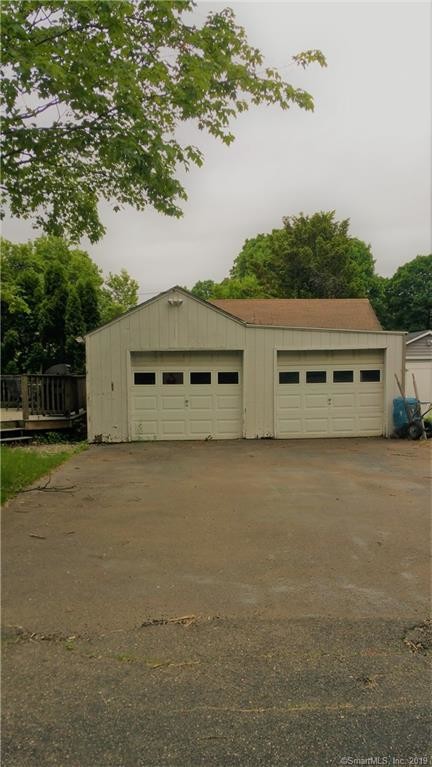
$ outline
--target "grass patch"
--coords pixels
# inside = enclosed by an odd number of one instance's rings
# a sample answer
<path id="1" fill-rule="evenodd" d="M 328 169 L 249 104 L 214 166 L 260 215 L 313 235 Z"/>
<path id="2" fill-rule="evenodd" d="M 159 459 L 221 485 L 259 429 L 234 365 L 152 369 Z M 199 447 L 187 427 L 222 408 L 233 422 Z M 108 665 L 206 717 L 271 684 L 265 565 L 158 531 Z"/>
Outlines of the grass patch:
<path id="1" fill-rule="evenodd" d="M 31 447 L 25 448 L 0 446 L 1 473 L 1 503 L 15 495 L 22 489 L 29 485 L 61 464 L 74 454 L 84 449 L 85 445 L 73 445 L 59 452 L 50 453 L 41 451 L 35 451 Z"/>

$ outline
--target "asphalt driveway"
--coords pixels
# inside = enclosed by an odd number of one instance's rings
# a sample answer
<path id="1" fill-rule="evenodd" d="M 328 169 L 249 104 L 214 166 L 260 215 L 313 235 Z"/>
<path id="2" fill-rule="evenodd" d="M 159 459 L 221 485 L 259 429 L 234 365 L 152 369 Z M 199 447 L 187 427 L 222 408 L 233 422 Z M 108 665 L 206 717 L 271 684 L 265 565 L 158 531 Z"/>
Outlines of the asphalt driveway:
<path id="1" fill-rule="evenodd" d="M 425 625 L 430 603 L 430 444 L 379 440 L 310 440 L 135 444 L 90 447 L 52 474 L 51 491 L 23 493 L 7 505 L 3 513 L 4 705 L 4 765 L 52 765 L 138 767 L 217 765 L 303 765 L 340 764 L 342 759 L 376 757 L 406 759 L 428 756 L 428 640 Z"/>

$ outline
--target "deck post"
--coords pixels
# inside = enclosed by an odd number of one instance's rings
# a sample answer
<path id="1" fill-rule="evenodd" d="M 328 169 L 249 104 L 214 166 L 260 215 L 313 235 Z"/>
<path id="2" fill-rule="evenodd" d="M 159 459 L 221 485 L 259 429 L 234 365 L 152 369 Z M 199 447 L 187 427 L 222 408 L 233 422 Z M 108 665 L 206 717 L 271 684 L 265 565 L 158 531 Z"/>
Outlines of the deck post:
<path id="1" fill-rule="evenodd" d="M 29 397 L 28 376 L 23 374 L 21 377 L 21 386 L 22 408 L 22 414 L 24 422 L 29 420 Z"/>
<path id="2" fill-rule="evenodd" d="M 72 377 L 62 377 L 62 386 L 64 394 L 64 402 L 63 409 L 65 415 L 69 416 L 73 408 Z"/>

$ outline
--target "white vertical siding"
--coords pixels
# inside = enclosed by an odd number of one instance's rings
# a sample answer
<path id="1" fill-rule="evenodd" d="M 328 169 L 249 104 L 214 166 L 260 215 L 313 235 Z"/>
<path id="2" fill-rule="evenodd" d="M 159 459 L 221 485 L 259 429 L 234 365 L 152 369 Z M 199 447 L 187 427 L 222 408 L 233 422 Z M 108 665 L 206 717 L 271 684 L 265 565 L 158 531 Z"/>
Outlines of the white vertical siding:
<path id="1" fill-rule="evenodd" d="M 177 295 L 183 299 L 181 306 L 169 306 L 167 295 L 132 312 L 89 335 L 86 340 L 88 388 L 88 435 L 90 441 L 99 440 L 109 442 L 125 441 L 129 440 L 128 405 L 131 352 L 191 350 L 205 350 L 212 351 L 223 350 L 244 351 L 246 326 L 182 294 Z"/>
<path id="2" fill-rule="evenodd" d="M 415 357 L 420 358 L 428 359 L 432 360 L 432 347 L 431 342 L 432 336 L 429 334 L 413 341 L 406 345 L 406 354 L 407 358 Z"/>
<path id="3" fill-rule="evenodd" d="M 385 426 L 387 435 L 391 430 L 392 399 L 398 395 L 394 374 L 402 378 L 404 373 L 403 353 L 404 334 L 329 330 L 291 329 L 271 327 L 248 327 L 182 293 L 176 293 L 182 300 L 181 306 L 169 306 L 167 293 L 161 296 L 88 336 L 86 340 L 87 360 L 88 424 L 89 440 L 124 441 L 129 440 L 128 406 L 131 352 L 168 351 L 182 350 L 186 351 L 201 350 L 209 351 L 228 350 L 244 352 L 244 437 L 251 438 L 274 436 L 274 395 L 275 355 L 278 350 L 322 350 L 384 349 L 385 367 Z"/>
<path id="4" fill-rule="evenodd" d="M 247 327 L 245 364 L 245 375 L 253 373 L 253 379 L 246 379 L 245 407 L 247 412 L 245 436 L 249 438 L 269 436 L 274 436 L 274 350 L 338 350 L 377 349 L 384 350 L 385 366 L 385 433 L 389 434 L 392 429 L 392 400 L 399 394 L 394 376 L 396 372 L 401 380 L 403 373 L 403 351 L 404 341 L 403 334 L 389 334 L 381 332 L 368 332 L 325 330 L 311 330 L 253 327 Z"/>

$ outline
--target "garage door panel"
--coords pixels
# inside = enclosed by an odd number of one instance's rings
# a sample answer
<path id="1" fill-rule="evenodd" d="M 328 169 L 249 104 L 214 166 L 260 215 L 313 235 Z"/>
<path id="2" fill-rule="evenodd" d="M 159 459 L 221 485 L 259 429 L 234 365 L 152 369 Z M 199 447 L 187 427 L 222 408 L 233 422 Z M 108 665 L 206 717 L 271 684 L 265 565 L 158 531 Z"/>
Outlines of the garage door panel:
<path id="1" fill-rule="evenodd" d="M 217 409 L 219 410 L 223 409 L 224 410 L 233 410 L 238 411 L 240 406 L 240 398 L 237 394 L 235 395 L 227 395 L 217 396 Z"/>
<path id="2" fill-rule="evenodd" d="M 133 434 L 136 439 L 154 439 L 157 433 L 157 421 L 150 421 L 146 422 L 135 422 L 133 425 Z"/>
<path id="3" fill-rule="evenodd" d="M 137 423 L 141 422 L 146 424 L 156 422 L 155 415 L 155 410 L 142 410 L 137 412 L 133 420 L 136 424 Z"/>
<path id="4" fill-rule="evenodd" d="M 131 353 L 132 369 L 130 396 L 130 433 L 132 439 L 172 439 L 241 438 L 243 429 L 242 410 L 242 391 L 241 382 L 242 354 L 237 352 L 186 352 L 164 352 L 156 354 Z"/>
<path id="5" fill-rule="evenodd" d="M 139 411 L 144 411 L 148 410 L 153 411 L 157 408 L 157 397 L 134 397 L 133 402 L 133 406 L 134 410 Z"/>
<path id="6" fill-rule="evenodd" d="M 332 422 L 331 425 L 334 431 L 339 432 L 351 433 L 355 428 L 355 418 L 332 418 Z"/>
<path id="7" fill-rule="evenodd" d="M 213 430 L 213 422 L 212 418 L 207 420 L 191 421 L 190 424 L 190 431 L 191 435 L 196 435 L 194 436 L 202 435 L 206 436 L 212 434 Z"/>
<path id="8" fill-rule="evenodd" d="M 301 396 L 296 394 L 291 396 L 282 394 L 279 397 L 279 406 L 281 410 L 294 409 L 298 409 L 301 405 Z"/>
<path id="9" fill-rule="evenodd" d="M 233 435 L 237 434 L 239 429 L 240 423 L 239 421 L 234 421 L 226 419 L 221 419 L 217 418 L 216 421 L 217 427 L 217 431 L 222 434 L 227 435 Z"/>
<path id="10" fill-rule="evenodd" d="M 292 435 L 301 435 L 302 431 L 302 422 L 299 418 L 288 419 L 282 417 L 279 422 L 279 426 L 282 433 L 289 433 Z"/>
<path id="11" fill-rule="evenodd" d="M 330 394 L 334 408 L 355 408 L 355 396 L 352 392 L 352 394 Z"/>
<path id="12" fill-rule="evenodd" d="M 318 394 L 306 394 L 304 400 L 306 408 L 321 408 L 326 406 L 328 401 L 328 395 Z"/>
<path id="13" fill-rule="evenodd" d="M 162 421 L 161 424 L 162 433 L 166 435 L 184 435 L 186 431 L 186 420 L 179 418 L 178 420 L 170 419 L 171 420 Z"/>
<path id="14" fill-rule="evenodd" d="M 161 406 L 162 410 L 171 410 L 176 409 L 180 411 L 183 411 L 185 404 L 185 395 L 175 396 L 170 397 L 166 396 L 162 396 L 161 401 Z"/>
<path id="15" fill-rule="evenodd" d="M 278 353 L 278 364 L 276 382 L 276 437 L 281 438 L 299 437 L 378 436 L 383 433 L 384 411 L 384 377 L 383 352 L 379 350 L 361 350 L 337 352 L 323 350 L 322 352 Z M 379 371 L 379 381 L 368 381 L 362 371 L 368 370 L 368 366 L 375 371 Z M 305 383 L 317 378 L 317 370 L 321 373 L 322 383 Z M 295 393 L 287 393 L 288 386 L 295 386 Z M 300 383 L 292 383 L 294 371 Z"/>
<path id="16" fill-rule="evenodd" d="M 380 416 L 372 417 L 374 416 L 359 416 L 358 420 L 362 430 L 372 430 L 374 431 L 381 427 L 381 420 Z"/>
<path id="17" fill-rule="evenodd" d="M 328 430 L 328 419 L 324 418 L 310 418 L 306 417 L 304 420 L 304 424 L 306 433 L 311 433 L 326 434 Z"/>
<path id="18" fill-rule="evenodd" d="M 368 408 L 373 407 L 381 410 L 382 404 L 382 396 L 381 392 L 371 392 L 369 393 L 360 393 L 358 396 L 358 404 L 360 408 Z"/>
<path id="19" fill-rule="evenodd" d="M 189 406 L 191 410 L 207 410 L 211 411 L 213 407 L 212 396 L 195 396 L 190 396 L 189 402 Z"/>

